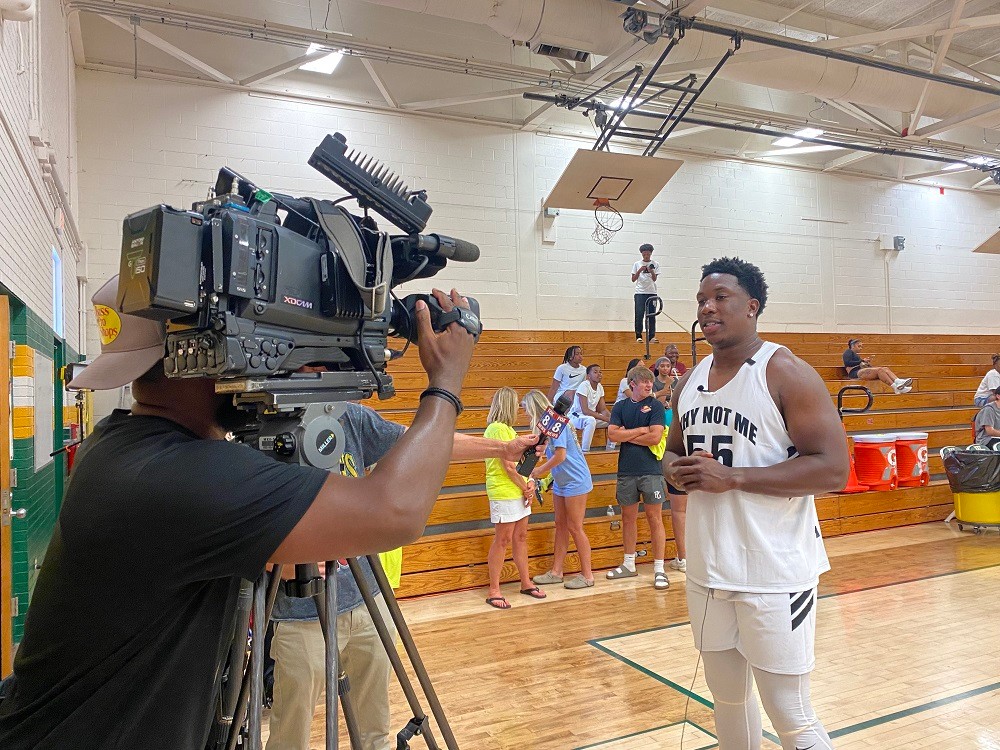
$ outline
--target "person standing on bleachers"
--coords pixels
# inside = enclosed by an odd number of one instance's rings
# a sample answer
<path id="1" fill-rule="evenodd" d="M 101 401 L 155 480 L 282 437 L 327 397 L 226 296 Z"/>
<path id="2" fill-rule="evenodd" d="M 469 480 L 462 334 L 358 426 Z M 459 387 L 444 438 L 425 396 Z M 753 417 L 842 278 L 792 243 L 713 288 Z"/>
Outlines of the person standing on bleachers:
<path id="1" fill-rule="evenodd" d="M 584 380 L 586 376 L 586 368 L 582 366 L 583 358 L 583 348 L 577 345 L 568 347 L 564 355 L 563 362 L 556 369 L 547 396 L 552 403 L 556 403 L 561 395 L 567 391 L 575 391 Z"/>
<path id="2" fill-rule="evenodd" d="M 485 602 L 496 609 L 509 609 L 511 605 L 500 591 L 500 577 L 508 546 L 512 547 L 512 556 L 521 578 L 520 593 L 541 599 L 546 595 L 532 584 L 528 567 L 527 530 L 536 483 L 517 474 L 515 462 L 501 458 L 486 458 L 486 490 L 490 508 L 490 519 L 495 527 L 495 534 L 488 556 L 489 594 Z M 494 395 L 488 416 L 488 425 L 482 437 L 508 443 L 518 438 L 513 426 L 518 416 L 518 394 L 511 387 L 502 387 Z"/>
<path id="3" fill-rule="evenodd" d="M 992 368 L 986 373 L 978 387 L 974 397 L 974 405 L 980 408 L 984 407 L 992 400 L 993 392 L 1000 387 L 1000 354 L 994 354 L 992 357 Z"/>
<path id="4" fill-rule="evenodd" d="M 581 445 L 583 452 L 590 451 L 595 433 L 597 429 L 607 427 L 610 419 L 610 412 L 605 403 L 605 392 L 601 383 L 602 377 L 602 371 L 599 365 L 591 364 L 586 369 L 586 378 L 575 392 L 573 404 L 569 413 L 570 420 L 573 427 L 583 431 Z"/>
<path id="5" fill-rule="evenodd" d="M 651 244 L 645 243 L 639 247 L 642 259 L 633 263 L 631 278 L 635 285 L 634 300 L 634 325 L 636 341 L 641 343 L 645 317 L 647 301 L 657 296 L 656 282 L 660 269 L 660 265 L 651 259 L 654 249 Z M 656 336 L 656 317 L 651 315 L 648 319 L 648 332 L 650 343 L 658 343 Z"/>
<path id="6" fill-rule="evenodd" d="M 852 379 L 856 379 L 873 381 L 878 380 L 891 387 L 896 395 L 907 393 L 912 390 L 912 379 L 904 379 L 899 377 L 887 367 L 872 367 L 870 357 L 861 358 L 860 353 L 863 345 L 860 339 L 852 338 L 848 342 L 848 347 L 843 354 L 843 365 L 848 377 Z"/>
<path id="7" fill-rule="evenodd" d="M 985 446 L 995 451 L 1000 445 L 1000 386 L 989 393 L 988 401 L 981 409 L 974 420 L 975 428 L 976 444 Z"/>

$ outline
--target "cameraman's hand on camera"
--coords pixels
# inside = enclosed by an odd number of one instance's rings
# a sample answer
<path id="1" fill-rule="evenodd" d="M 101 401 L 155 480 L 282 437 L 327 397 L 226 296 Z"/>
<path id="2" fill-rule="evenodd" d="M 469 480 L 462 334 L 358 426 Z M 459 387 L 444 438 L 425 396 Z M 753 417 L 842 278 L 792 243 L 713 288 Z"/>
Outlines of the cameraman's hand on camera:
<path id="1" fill-rule="evenodd" d="M 416 312 L 418 332 L 418 346 L 420 361 L 428 376 L 430 386 L 445 389 L 457 395 L 461 392 L 463 381 L 471 360 L 475 339 L 468 331 L 457 323 L 452 323 L 443 331 L 439 333 L 433 330 L 427 305 L 422 301 L 416 303 Z M 468 302 L 453 288 L 450 296 L 435 288 L 432 293 L 444 311 L 448 312 L 457 307 L 469 308 Z"/>

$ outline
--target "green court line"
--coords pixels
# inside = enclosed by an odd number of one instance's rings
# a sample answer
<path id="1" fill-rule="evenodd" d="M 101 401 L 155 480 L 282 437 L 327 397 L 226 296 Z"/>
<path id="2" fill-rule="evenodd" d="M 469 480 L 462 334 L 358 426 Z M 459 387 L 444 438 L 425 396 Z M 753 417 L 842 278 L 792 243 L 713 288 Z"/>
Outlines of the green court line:
<path id="1" fill-rule="evenodd" d="M 647 734 L 686 723 L 712 738 L 715 739 L 714 735 L 703 728 L 690 721 L 681 721 L 663 725 L 604 740 L 576 748 L 573 750 L 588 750 L 606 745 L 610 743 Z M 718 747 L 718 742 L 711 743 L 692 750 L 707 750 Z"/>
<path id="2" fill-rule="evenodd" d="M 830 732 L 830 737 L 834 739 L 838 737 L 864 730 L 929 710 L 961 701 L 1000 689 L 1000 682 L 994 683 L 953 695 L 889 714 L 835 730 Z"/>
<path id="3" fill-rule="evenodd" d="M 588 641 L 588 644 L 657 681 L 670 687 L 685 696 L 709 708 L 714 710 L 714 703 L 670 680 L 604 646 L 603 642 L 689 625 L 690 620 L 665 626 L 649 628 Z M 835 738 L 877 726 L 968 698 L 1000 689 L 1000 682 L 998 682 L 916 706 L 835 730 L 830 732 L 830 738 Z M 883 584 L 878 584 L 853 590 L 823 595 L 819 598 L 830 598 L 923 581 L 1000 567 L 1000 562 L 957 571 L 953 571 Z M 779 738 L 765 731 L 764 736 L 776 744 L 780 744 Z"/>

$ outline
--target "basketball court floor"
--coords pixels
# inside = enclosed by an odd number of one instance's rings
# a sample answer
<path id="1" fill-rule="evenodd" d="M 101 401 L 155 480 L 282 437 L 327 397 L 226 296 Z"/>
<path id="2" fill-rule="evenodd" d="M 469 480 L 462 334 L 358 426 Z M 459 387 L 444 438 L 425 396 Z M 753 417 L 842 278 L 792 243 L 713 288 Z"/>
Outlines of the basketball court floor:
<path id="1" fill-rule="evenodd" d="M 514 608 L 505 612 L 486 608 L 484 591 L 467 591 L 404 602 L 403 609 L 462 749 L 476 750 L 526 748 L 628 750 L 652 748 L 699 750 L 717 747 L 708 691 L 693 648 L 684 595 L 684 575 L 671 572 L 671 590 L 653 591 L 650 566 L 641 566 L 639 579 L 609 583 L 600 573 L 595 588 L 580 593 L 547 586 L 548 600 L 539 602 L 519 595 L 514 584 L 503 587 Z M 838 748 L 936 748 L 940 750 L 990 750 L 1000 748 L 1000 540 L 995 533 L 978 536 L 936 523 L 834 538 L 827 542 L 833 569 L 822 578 L 813 692 L 815 706 Z M 401 691 L 393 685 L 394 727 L 407 722 Z M 323 747 L 322 707 L 314 723 L 314 747 Z M 765 749 L 780 748 L 765 718 Z M 424 748 L 423 739 L 414 738 L 411 748 Z"/>

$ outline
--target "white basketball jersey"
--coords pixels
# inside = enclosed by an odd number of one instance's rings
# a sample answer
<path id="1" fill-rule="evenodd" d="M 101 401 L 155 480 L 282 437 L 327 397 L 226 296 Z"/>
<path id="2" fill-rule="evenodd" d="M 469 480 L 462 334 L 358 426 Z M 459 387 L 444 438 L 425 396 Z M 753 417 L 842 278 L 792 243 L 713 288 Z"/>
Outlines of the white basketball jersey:
<path id="1" fill-rule="evenodd" d="M 703 587 L 734 591 L 776 593 L 805 591 L 817 585 L 819 575 L 830 567 L 819 528 L 814 497 L 779 497 L 736 491 L 715 494 L 693 490 L 688 497 L 686 534 L 688 578 Z M 756 354 L 744 364 L 733 379 L 715 392 L 708 391 L 708 377 L 714 358 L 710 354 L 694 368 L 679 397 L 676 428 L 681 428 L 686 454 L 702 448 L 729 467 L 768 467 L 788 460 L 796 454 L 782 417 L 769 392 L 766 379 L 767 363 L 780 346 L 766 341 Z"/>

